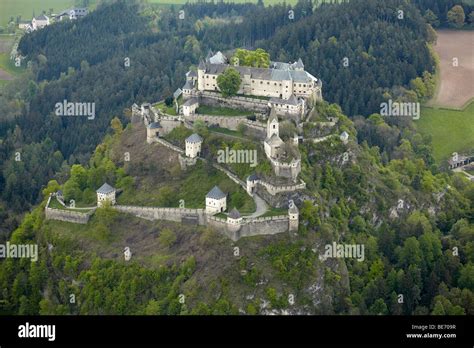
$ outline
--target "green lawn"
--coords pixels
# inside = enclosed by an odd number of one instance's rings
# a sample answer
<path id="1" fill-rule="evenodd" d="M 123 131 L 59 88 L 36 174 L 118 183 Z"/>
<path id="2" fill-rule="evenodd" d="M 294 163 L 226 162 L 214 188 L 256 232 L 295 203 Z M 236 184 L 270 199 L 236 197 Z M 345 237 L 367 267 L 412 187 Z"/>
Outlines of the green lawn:
<path id="1" fill-rule="evenodd" d="M 26 62 L 22 62 L 24 66 L 16 67 L 15 62 L 10 59 L 10 54 L 16 38 L 16 36 L 12 35 L 0 35 L 0 68 L 3 72 L 0 73 L 0 77 L 1 85 L 5 85 L 8 80 L 3 73 L 4 72 L 10 74 L 12 79 L 17 75 L 25 71 Z"/>
<path id="2" fill-rule="evenodd" d="M 229 193 L 227 201 L 227 205 L 229 209 L 236 207 L 242 212 L 251 213 L 255 211 L 255 204 L 252 198 L 248 196 L 242 188 L 231 180 L 223 173 L 214 169 L 208 172 L 203 162 L 198 161 L 196 165 L 178 177 L 171 181 L 167 181 L 165 185 L 158 187 L 149 185 L 143 186 L 138 189 L 125 190 L 118 198 L 118 204 L 129 205 L 152 206 L 179 207 L 180 200 L 183 200 L 186 208 L 205 208 L 205 196 L 215 185 L 219 186 L 224 192 Z M 167 186 L 167 191 L 160 190 L 162 186 Z"/>
<path id="3" fill-rule="evenodd" d="M 54 197 L 53 197 L 50 202 L 49 208 L 56 209 L 71 211 L 81 212 L 82 213 L 86 213 L 90 211 L 91 210 L 83 209 L 73 209 L 67 208 L 60 204 L 58 200 Z"/>
<path id="4" fill-rule="evenodd" d="M 7 72 L 11 75 L 16 76 L 20 74 L 25 71 L 25 66 L 26 62 L 24 61 L 22 62 L 23 66 L 17 67 L 15 65 L 14 61 L 10 59 L 10 53 L 0 53 L 0 69 L 1 69 Z"/>
<path id="5" fill-rule="evenodd" d="M 157 108 L 161 111 L 169 115 L 171 115 L 176 116 L 177 114 L 175 105 L 174 105 L 170 107 L 166 106 L 167 105 L 163 102 L 162 102 L 152 105 Z"/>
<path id="6" fill-rule="evenodd" d="M 421 111 L 421 116 L 419 120 L 415 122 L 419 131 L 423 134 L 428 134 L 432 136 L 434 155 L 437 163 L 449 157 L 454 152 L 461 152 L 474 149 L 474 102 L 461 111 L 446 109 L 440 109 L 423 107 Z"/>
<path id="7" fill-rule="evenodd" d="M 270 217 L 277 216 L 286 215 L 288 214 L 288 210 L 287 209 L 275 208 L 270 208 L 266 213 L 261 216 L 262 217 Z"/>
<path id="8" fill-rule="evenodd" d="M 212 107 L 203 105 L 198 107 L 199 108 L 195 111 L 199 114 L 211 115 L 220 116 L 248 116 L 253 115 L 253 112 L 251 111 L 242 110 L 223 107 Z"/>
<path id="9" fill-rule="evenodd" d="M 212 132 L 235 136 L 246 140 L 246 139 L 240 132 L 232 130 L 226 128 L 216 127 L 212 127 L 208 129 Z"/>

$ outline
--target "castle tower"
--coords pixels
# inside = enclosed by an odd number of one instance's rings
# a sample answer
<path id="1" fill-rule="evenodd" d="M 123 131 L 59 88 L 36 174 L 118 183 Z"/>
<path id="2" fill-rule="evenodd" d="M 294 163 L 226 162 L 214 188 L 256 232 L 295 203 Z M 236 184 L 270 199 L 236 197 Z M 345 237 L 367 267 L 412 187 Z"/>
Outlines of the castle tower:
<path id="1" fill-rule="evenodd" d="M 256 190 L 256 186 L 259 180 L 258 176 L 256 174 L 252 174 L 246 178 L 246 189 L 247 193 L 252 197 Z"/>
<path id="2" fill-rule="evenodd" d="M 217 186 L 213 186 L 215 187 L 206 195 L 206 201 L 205 199 L 206 207 L 206 214 L 213 215 L 217 213 L 223 212 L 227 209 L 226 205 L 226 201 L 227 195 L 222 192 Z"/>
<path id="3" fill-rule="evenodd" d="M 297 62 L 296 62 L 294 66 L 294 70 L 300 71 L 304 71 L 304 65 L 300 57 Z"/>
<path id="4" fill-rule="evenodd" d="M 113 187 L 106 183 L 105 183 L 96 191 L 97 197 L 97 205 L 98 207 L 102 207 L 105 202 L 109 202 L 111 205 L 115 205 L 116 201 L 116 191 Z"/>
<path id="5" fill-rule="evenodd" d="M 147 129 L 147 143 L 153 143 L 155 138 L 160 136 L 160 132 L 162 131 L 162 127 L 160 123 L 158 122 L 152 122 L 146 127 Z"/>
<path id="6" fill-rule="evenodd" d="M 206 66 L 203 60 L 201 60 L 198 67 L 198 74 L 197 81 L 198 79 L 198 84 L 197 86 L 199 91 L 204 91 L 204 78 L 206 67 Z"/>
<path id="7" fill-rule="evenodd" d="M 279 136 L 279 124 L 278 119 L 275 108 L 271 108 L 270 115 L 268 119 L 267 126 L 267 137 L 268 139 L 272 137 L 272 135 L 277 134 L 275 135 Z"/>
<path id="8" fill-rule="evenodd" d="M 294 231 L 296 232 L 298 231 L 299 219 L 299 211 L 293 201 L 290 201 L 288 212 L 289 218 L 289 230 L 290 232 Z"/>
<path id="9" fill-rule="evenodd" d="M 191 158 L 195 158 L 199 156 L 201 152 L 202 139 L 198 134 L 194 133 L 185 140 L 185 155 Z"/>

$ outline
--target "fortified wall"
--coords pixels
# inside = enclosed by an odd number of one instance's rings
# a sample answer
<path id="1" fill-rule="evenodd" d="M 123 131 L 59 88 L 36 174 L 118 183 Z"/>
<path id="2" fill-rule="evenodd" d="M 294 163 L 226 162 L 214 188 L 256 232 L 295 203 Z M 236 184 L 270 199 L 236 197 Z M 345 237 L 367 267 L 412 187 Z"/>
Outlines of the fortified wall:
<path id="1" fill-rule="evenodd" d="M 289 217 L 284 215 L 281 216 L 267 217 L 244 220 L 241 224 L 235 225 L 228 224 L 225 219 L 212 216 L 208 217 L 208 224 L 223 233 L 235 242 L 242 237 L 247 237 L 261 235 L 272 235 L 289 231 Z"/>
<path id="2" fill-rule="evenodd" d="M 74 223 L 83 224 L 87 224 L 90 218 L 94 214 L 95 208 L 90 211 L 82 213 L 82 212 L 67 210 L 50 208 L 49 205 L 52 197 L 50 196 L 48 199 L 45 209 L 45 216 L 47 220 L 56 220 Z"/>
<path id="3" fill-rule="evenodd" d="M 117 205 L 113 207 L 118 211 L 131 214 L 137 217 L 152 221 L 157 220 L 162 220 L 193 224 L 212 227 L 224 234 L 234 241 L 236 241 L 242 237 L 261 235 L 271 235 L 290 231 L 290 223 L 289 216 L 285 215 L 250 219 L 245 219 L 241 222 L 237 224 L 230 223 L 225 219 L 206 214 L 204 209 L 166 208 L 127 206 Z"/>
<path id="4" fill-rule="evenodd" d="M 155 207 L 126 206 L 121 205 L 116 205 L 112 207 L 121 212 L 128 213 L 140 218 L 153 221 L 154 220 L 164 220 L 185 223 L 193 223 L 201 225 L 205 225 L 206 221 L 205 216 L 204 209 L 173 208 Z"/>
<path id="5" fill-rule="evenodd" d="M 207 92 L 208 91 L 198 92 L 193 91 L 187 95 L 183 94 L 184 98 L 195 97 L 199 97 L 199 103 L 204 105 L 225 107 L 234 108 L 238 108 L 255 111 L 263 112 L 267 112 L 269 107 L 268 104 L 268 100 L 262 99 L 239 96 L 234 96 L 226 98 L 221 96 L 219 93 Z"/>

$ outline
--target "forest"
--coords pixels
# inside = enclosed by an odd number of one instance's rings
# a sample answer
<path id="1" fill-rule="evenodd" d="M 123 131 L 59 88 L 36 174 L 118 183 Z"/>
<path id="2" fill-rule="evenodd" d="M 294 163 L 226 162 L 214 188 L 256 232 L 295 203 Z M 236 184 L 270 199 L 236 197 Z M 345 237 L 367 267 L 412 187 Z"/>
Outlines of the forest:
<path id="1" fill-rule="evenodd" d="M 363 314 L 474 314 L 474 268 L 473 251 L 474 187 L 457 177 L 452 176 L 434 164 L 429 140 L 419 136 L 409 120 L 395 121 L 383 119 L 378 113 L 380 102 L 389 98 L 424 101 L 433 91 L 434 60 L 428 44 L 434 41 L 433 27 L 450 26 L 447 13 L 461 1 L 444 1 L 360 0 L 314 7 L 310 0 L 303 0 L 293 7 L 284 4 L 265 7 L 261 4 L 196 3 L 183 6 L 186 20 L 180 20 L 178 7 L 158 8 L 139 3 L 120 1 L 99 7 L 83 20 L 61 23 L 24 36 L 18 46 L 29 66 L 27 73 L 0 90 L 0 240 L 31 241 L 37 237 L 45 252 L 48 232 L 44 227 L 41 208 L 51 180 L 74 189 L 76 174 L 86 168 L 95 184 L 108 175 L 129 180 L 128 176 L 106 160 L 96 166 L 93 161 L 104 147 L 104 135 L 113 133 L 112 119 L 128 124 L 131 104 L 163 100 L 184 83 L 185 72 L 210 50 L 265 48 L 272 60 L 293 61 L 302 58 L 306 70 L 323 80 L 323 98 L 333 105 L 319 105 L 318 113 L 338 114 L 361 144 L 356 150 L 358 162 L 345 169 L 329 163 L 335 149 L 304 148 L 304 174 L 309 189 L 319 200 L 318 207 L 305 203 L 301 210 L 301 239 L 295 244 L 283 242 L 263 248 L 258 256 L 270 260 L 276 285 L 267 288 L 264 295 L 276 309 L 280 307 L 283 295 L 275 290 L 284 281 L 301 294 L 302 306 L 308 302 L 301 290 L 314 275 L 311 267 L 319 262 L 308 251 L 317 235 L 323 241 L 342 240 L 369 244 L 369 262 L 341 265 L 349 270 L 350 287 L 344 287 L 334 269 L 324 269 L 328 292 L 337 300 L 320 310 L 322 314 L 342 313 Z M 224 276 L 215 280 L 215 287 L 221 295 L 217 300 L 196 301 L 192 310 L 176 301 L 179 288 L 195 273 L 195 262 L 192 258 L 155 273 L 138 264 L 129 268 L 115 262 L 73 253 L 74 246 L 64 242 L 64 251 L 35 263 L 7 260 L 0 265 L 1 312 L 21 314 L 54 313 L 213 314 L 238 313 Z M 96 119 L 57 117 L 54 113 L 54 104 L 65 100 L 96 103 Z M 63 305 L 71 286 L 65 282 L 79 278 L 82 285 L 82 305 L 79 310 Z M 404 219 L 390 221 L 387 212 L 401 195 L 415 208 Z M 255 267 L 244 279 L 245 286 L 251 286 L 262 271 Z M 434 217 L 427 211 L 430 204 L 438 195 L 442 195 Z M 408 288 L 403 306 L 398 305 L 398 294 Z M 246 312 L 255 314 L 257 305 L 249 303 Z M 473 12 L 469 5 L 462 5 L 465 14 Z M 128 289 L 123 278 L 132 279 Z M 117 219 L 104 213 L 106 221 Z M 160 280 L 162 287 L 151 287 Z M 46 288 L 51 296 L 43 297 Z"/>

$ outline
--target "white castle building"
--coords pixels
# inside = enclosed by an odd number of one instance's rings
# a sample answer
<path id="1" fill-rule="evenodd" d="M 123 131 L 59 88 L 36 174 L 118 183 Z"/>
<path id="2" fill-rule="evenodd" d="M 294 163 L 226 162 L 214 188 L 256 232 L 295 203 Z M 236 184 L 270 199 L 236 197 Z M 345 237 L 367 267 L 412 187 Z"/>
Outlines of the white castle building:
<path id="1" fill-rule="evenodd" d="M 96 191 L 97 195 L 97 205 L 98 207 L 102 207 L 105 202 L 108 202 L 113 205 L 116 203 L 116 191 L 113 187 L 106 183 L 105 183 Z"/>
<path id="2" fill-rule="evenodd" d="M 201 152 L 202 139 L 198 134 L 194 133 L 185 140 L 185 155 L 191 158 L 195 158 L 199 156 Z"/>
<path id="3" fill-rule="evenodd" d="M 46 26 L 50 25 L 50 18 L 47 16 L 43 14 L 42 15 L 35 17 L 33 17 L 31 24 L 33 30 L 36 30 L 44 28 Z"/>
<path id="4" fill-rule="evenodd" d="M 269 97 L 268 107 L 276 109 L 278 114 L 302 114 L 305 110 L 305 104 L 307 99 L 311 99 L 318 100 L 322 99 L 322 84 L 320 80 L 304 70 L 304 65 L 301 59 L 294 63 L 271 62 L 269 68 L 257 68 L 251 67 L 230 65 L 227 58 L 220 51 L 213 55 L 210 51 L 205 61 L 201 60 L 198 67 L 197 72 L 190 71 L 186 75 L 186 83 L 182 89 L 185 96 L 193 95 L 197 92 L 212 91 L 219 91 L 217 79 L 227 68 L 233 67 L 240 73 L 241 83 L 238 94 L 250 96 Z"/>
<path id="5" fill-rule="evenodd" d="M 227 195 L 221 191 L 219 187 L 215 186 L 214 186 L 212 190 L 206 195 L 206 208 L 205 210 L 207 214 L 211 214 L 212 215 L 218 213 L 223 212 L 227 209 L 227 205 L 226 199 L 227 201 Z"/>

